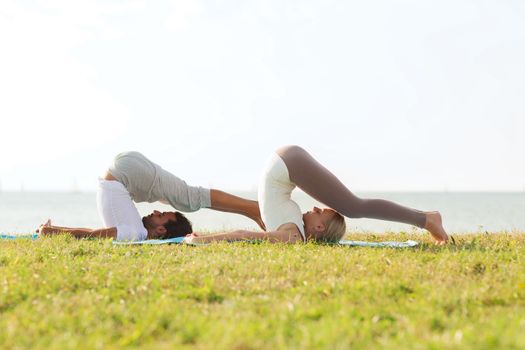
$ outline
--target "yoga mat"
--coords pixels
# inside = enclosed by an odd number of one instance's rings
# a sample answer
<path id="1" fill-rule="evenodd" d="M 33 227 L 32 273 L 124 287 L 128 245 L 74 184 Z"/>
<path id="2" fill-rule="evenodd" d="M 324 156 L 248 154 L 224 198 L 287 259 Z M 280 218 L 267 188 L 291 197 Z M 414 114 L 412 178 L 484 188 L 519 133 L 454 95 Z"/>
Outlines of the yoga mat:
<path id="1" fill-rule="evenodd" d="M 184 237 L 175 237 L 177 238 L 165 239 L 157 239 L 138 241 L 113 241 L 114 246 L 115 245 L 149 245 L 170 244 L 182 244 Z"/>
<path id="2" fill-rule="evenodd" d="M 384 247 L 401 248 L 414 247 L 418 245 L 418 242 L 412 240 L 408 240 L 404 242 L 391 241 L 377 242 L 356 241 L 348 240 L 343 240 L 339 241 L 340 246 L 341 245 L 353 246 L 362 247 Z"/>
<path id="3" fill-rule="evenodd" d="M 348 246 L 367 247 L 382 247 L 403 248 L 418 246 L 418 242 L 410 240 L 403 242 L 390 241 L 380 242 L 353 241 L 351 240 L 342 240 L 337 243 L 340 245 Z M 140 245 L 149 244 L 153 245 L 164 244 L 182 244 L 184 237 L 179 237 L 175 238 L 162 240 L 155 240 L 133 241 L 113 241 L 113 244 L 118 245 Z M 193 245 L 207 245 L 205 244 L 199 243 L 197 244 L 190 244 Z M 255 242 L 260 242 L 258 241 L 252 241 Z"/>
<path id="4" fill-rule="evenodd" d="M 113 241 L 113 244 L 120 245 L 134 245 L 138 244 L 141 245 L 145 244 L 154 245 L 163 244 L 182 243 L 184 237 L 179 237 L 175 238 L 161 240 L 154 240 L 132 241 Z M 24 235 L 14 235 L 0 234 L 0 240 L 10 240 L 25 239 L 29 239 L 36 240 L 39 236 L 38 234 Z M 86 239 L 92 239 L 91 237 Z"/>
<path id="5" fill-rule="evenodd" d="M 358 241 L 346 240 L 342 240 L 337 243 L 340 245 L 362 247 L 380 247 L 403 248 L 414 247 L 418 245 L 418 242 L 412 240 L 408 240 L 404 242 L 393 241 L 377 242 Z M 157 239 L 138 241 L 113 241 L 113 245 L 150 245 L 173 244 L 182 244 L 184 237 L 173 238 L 161 240 Z M 0 234 L 0 240 L 30 239 L 34 240 L 38 238 L 38 234 L 24 235 L 12 235 Z M 193 245 L 206 245 L 205 244 L 198 244 L 190 244 Z"/>
<path id="6" fill-rule="evenodd" d="M 38 234 L 22 235 L 16 235 L 0 234 L 0 240 L 6 240 L 25 239 L 33 239 L 33 240 L 38 238 Z"/>

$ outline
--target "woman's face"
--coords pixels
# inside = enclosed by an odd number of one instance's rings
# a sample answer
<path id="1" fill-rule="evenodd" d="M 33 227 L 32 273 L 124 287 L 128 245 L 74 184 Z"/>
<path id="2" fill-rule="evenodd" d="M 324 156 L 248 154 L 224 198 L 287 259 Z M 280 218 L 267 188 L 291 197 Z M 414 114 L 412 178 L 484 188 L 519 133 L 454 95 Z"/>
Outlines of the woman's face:
<path id="1" fill-rule="evenodd" d="M 321 209 L 317 207 L 313 207 L 313 209 L 303 214 L 303 221 L 305 225 L 305 232 L 312 238 L 317 238 L 317 235 L 321 235 L 325 230 L 327 223 L 332 219 L 335 214 L 335 211 L 329 208 Z"/>

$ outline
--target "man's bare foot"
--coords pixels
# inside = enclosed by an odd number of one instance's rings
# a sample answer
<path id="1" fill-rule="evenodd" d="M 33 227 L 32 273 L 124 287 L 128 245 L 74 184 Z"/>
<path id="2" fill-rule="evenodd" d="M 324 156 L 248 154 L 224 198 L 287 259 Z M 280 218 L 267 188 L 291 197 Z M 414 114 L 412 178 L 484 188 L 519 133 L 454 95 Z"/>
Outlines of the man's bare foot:
<path id="1" fill-rule="evenodd" d="M 255 217 L 257 218 L 253 218 L 253 219 L 259 226 L 263 231 L 266 231 L 266 228 L 264 223 L 260 217 Z"/>
<path id="2" fill-rule="evenodd" d="M 266 231 L 266 228 L 264 223 L 260 215 L 259 210 L 257 210 L 256 214 L 251 214 L 249 217 L 258 224 L 259 227 L 264 231 Z"/>
<path id="3" fill-rule="evenodd" d="M 247 215 L 249 218 L 256 222 L 259 227 L 264 231 L 266 231 L 266 228 L 264 223 L 261 217 L 259 206 L 258 207 L 258 202 L 254 201 L 253 200 L 253 205 L 249 209 Z"/>
<path id="4" fill-rule="evenodd" d="M 442 224 L 442 218 L 440 213 L 436 211 L 432 212 L 426 212 L 426 218 L 425 229 L 428 230 L 436 241 L 436 243 L 441 245 L 447 243 L 448 239 L 449 239 L 447 234 Z"/>

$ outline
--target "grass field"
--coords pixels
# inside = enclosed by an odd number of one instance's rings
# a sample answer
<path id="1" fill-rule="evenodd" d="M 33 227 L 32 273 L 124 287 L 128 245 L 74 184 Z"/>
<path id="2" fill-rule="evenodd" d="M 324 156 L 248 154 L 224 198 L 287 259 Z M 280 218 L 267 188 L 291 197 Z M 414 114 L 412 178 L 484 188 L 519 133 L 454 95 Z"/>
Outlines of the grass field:
<path id="1" fill-rule="evenodd" d="M 30 240 L 0 241 L 0 348 L 113 348 L 286 349 L 346 349 L 350 348 L 467 349 L 525 349 L 525 234 L 481 234 L 456 237 L 457 246 L 435 247 L 427 236 L 410 234 L 368 235 L 349 235 L 348 239 L 371 240 L 399 240 L 414 239 L 423 243 L 418 247 L 405 249 L 343 247 L 309 244 L 305 245 L 235 244 L 214 244 L 202 247 L 180 246 L 113 246 L 110 241 L 79 241 L 67 236 Z"/>

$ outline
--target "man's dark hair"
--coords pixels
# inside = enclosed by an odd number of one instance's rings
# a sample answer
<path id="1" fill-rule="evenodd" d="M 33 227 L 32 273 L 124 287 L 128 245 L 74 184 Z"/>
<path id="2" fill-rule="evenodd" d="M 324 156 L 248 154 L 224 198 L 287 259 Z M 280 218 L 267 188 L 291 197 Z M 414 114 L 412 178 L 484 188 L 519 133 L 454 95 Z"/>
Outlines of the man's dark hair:
<path id="1" fill-rule="evenodd" d="M 179 212 L 175 212 L 176 221 L 171 220 L 167 222 L 164 226 L 167 232 L 162 236 L 158 239 L 166 239 L 178 237 L 182 237 L 188 234 L 193 232 L 192 229 L 192 224 L 183 214 Z"/>

